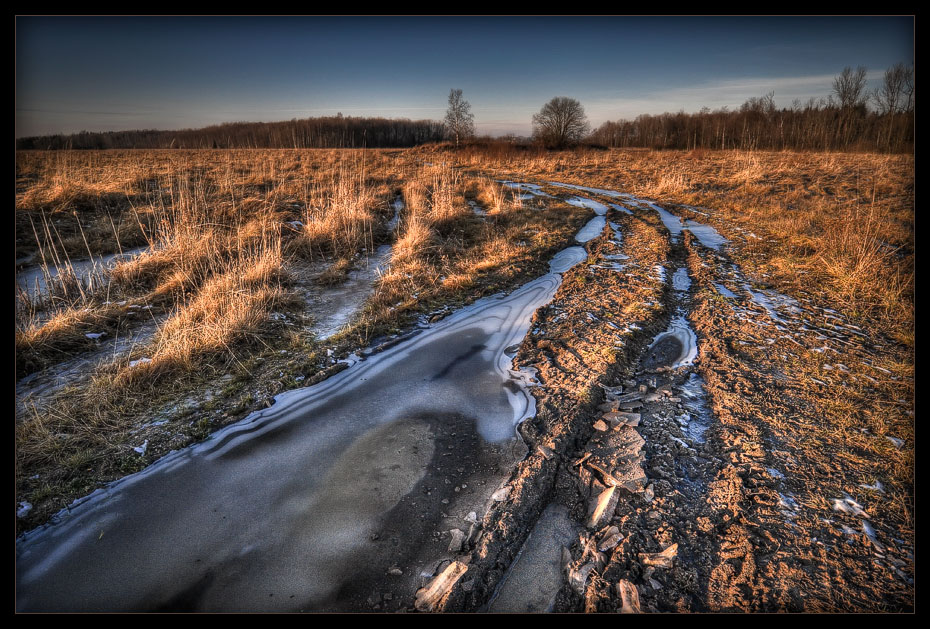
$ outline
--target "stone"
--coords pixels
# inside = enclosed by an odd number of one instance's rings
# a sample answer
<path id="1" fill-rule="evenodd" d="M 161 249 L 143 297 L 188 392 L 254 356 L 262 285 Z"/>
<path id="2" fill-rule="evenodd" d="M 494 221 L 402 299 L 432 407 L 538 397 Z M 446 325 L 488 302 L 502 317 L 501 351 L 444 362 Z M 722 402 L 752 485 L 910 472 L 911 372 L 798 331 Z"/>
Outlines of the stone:
<path id="1" fill-rule="evenodd" d="M 620 533 L 619 528 L 615 526 L 610 526 L 602 539 L 598 544 L 598 551 L 605 552 L 611 550 L 617 546 L 625 537 Z"/>
<path id="2" fill-rule="evenodd" d="M 600 432 L 606 432 L 609 428 L 608 424 L 604 421 L 600 419 L 594 423 L 593 428 Z"/>
<path id="3" fill-rule="evenodd" d="M 601 492 L 591 505 L 588 523 L 589 528 L 599 529 L 612 517 L 616 508 L 618 497 L 616 490 L 616 486 L 610 486 Z"/>
<path id="4" fill-rule="evenodd" d="M 661 568 L 666 568 L 671 566 L 673 560 L 677 555 L 678 544 L 676 543 L 671 545 L 659 553 L 639 553 L 640 562 L 647 566 L 653 566 Z"/>
<path id="5" fill-rule="evenodd" d="M 635 585 L 624 579 L 618 582 L 617 587 L 618 593 L 621 599 L 622 606 L 621 613 L 641 613 L 638 591 Z"/>
<path id="6" fill-rule="evenodd" d="M 435 611 L 458 581 L 468 571 L 468 565 L 462 562 L 456 561 L 451 563 L 425 587 L 416 592 L 414 605 L 416 610 L 426 612 Z"/>
<path id="7" fill-rule="evenodd" d="M 449 552 L 458 552 L 462 550 L 463 543 L 466 537 L 465 533 L 461 530 L 456 528 L 451 530 L 450 529 L 451 539 L 448 549 Z"/>

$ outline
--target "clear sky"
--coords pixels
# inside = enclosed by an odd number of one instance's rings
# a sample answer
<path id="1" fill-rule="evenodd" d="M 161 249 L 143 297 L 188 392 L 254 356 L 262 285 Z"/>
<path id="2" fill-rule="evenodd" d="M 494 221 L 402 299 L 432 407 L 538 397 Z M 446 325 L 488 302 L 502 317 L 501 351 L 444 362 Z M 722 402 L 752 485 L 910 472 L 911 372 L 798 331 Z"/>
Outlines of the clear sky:
<path id="1" fill-rule="evenodd" d="M 899 62 L 914 62 L 913 17 L 721 17 L 385 17 L 191 18 L 19 17 L 16 21 L 16 137 L 78 131 L 193 128 L 230 121 L 273 121 L 333 114 L 443 119 L 450 88 L 462 89 L 472 108 L 479 133 L 529 135 L 532 114 L 553 96 L 569 96 L 582 102 L 592 125 L 646 113 L 738 106 L 748 98 L 774 90 L 777 106 L 830 94 L 833 79 L 846 66 L 867 66 L 871 89 L 878 86 L 885 69 Z"/>

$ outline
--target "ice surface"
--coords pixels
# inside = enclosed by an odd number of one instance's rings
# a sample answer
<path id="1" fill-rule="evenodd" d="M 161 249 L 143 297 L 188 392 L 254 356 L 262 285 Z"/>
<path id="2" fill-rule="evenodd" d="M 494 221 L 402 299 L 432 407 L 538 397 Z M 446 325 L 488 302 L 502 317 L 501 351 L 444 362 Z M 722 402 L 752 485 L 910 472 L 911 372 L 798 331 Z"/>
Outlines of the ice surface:
<path id="1" fill-rule="evenodd" d="M 673 276 L 672 282 L 674 290 L 683 292 L 688 291 L 691 285 L 691 280 L 688 274 L 688 270 L 684 267 L 679 267 Z"/>
<path id="2" fill-rule="evenodd" d="M 685 222 L 684 229 L 688 230 L 705 246 L 714 250 L 719 250 L 721 246 L 729 242 L 726 238 L 722 237 L 713 227 L 689 219 Z"/>
<path id="3" fill-rule="evenodd" d="M 421 480 L 434 457 L 434 434 L 443 418 L 457 417 L 471 425 L 481 443 L 518 444 L 517 423 L 535 413 L 535 400 L 524 386 L 529 374 L 515 374 L 507 349 L 524 339 L 535 311 L 550 301 L 562 280 L 558 274 L 587 258 L 583 247 L 570 247 L 553 258 L 550 272 L 510 293 L 484 298 L 382 352 L 363 359 L 353 355 L 350 367 L 318 384 L 279 394 L 274 404 L 214 433 L 207 441 L 167 455 L 144 470 L 97 491 L 56 515 L 51 524 L 27 533 L 17 541 L 17 607 L 20 611 L 145 610 L 182 604 L 196 610 L 292 610 L 332 598 L 370 563 L 371 537 L 407 494 L 419 500 Z"/>
<path id="4" fill-rule="evenodd" d="M 576 234 L 575 239 L 577 241 L 583 243 L 587 242 L 600 235 L 603 230 L 606 223 L 604 216 L 597 216 L 592 219 Z"/>
<path id="5" fill-rule="evenodd" d="M 566 199 L 566 203 L 577 207 L 581 207 L 591 209 L 599 216 L 605 216 L 608 207 L 603 204 L 593 200 L 576 196 Z"/>

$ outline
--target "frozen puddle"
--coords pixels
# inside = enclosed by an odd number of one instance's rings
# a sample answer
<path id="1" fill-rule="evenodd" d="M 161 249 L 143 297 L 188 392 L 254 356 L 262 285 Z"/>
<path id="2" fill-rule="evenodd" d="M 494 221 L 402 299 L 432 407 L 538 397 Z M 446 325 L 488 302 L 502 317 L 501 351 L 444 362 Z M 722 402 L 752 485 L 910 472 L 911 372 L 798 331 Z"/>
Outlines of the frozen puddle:
<path id="1" fill-rule="evenodd" d="M 650 345 L 642 363 L 648 369 L 653 369 L 665 367 L 675 369 L 692 364 L 697 357 L 697 338 L 688 321 L 683 315 L 679 314 L 671 321 L 668 330 L 658 335 Z"/>
<path id="2" fill-rule="evenodd" d="M 275 404 L 215 433 L 207 441 L 167 455 L 143 471 L 97 491 L 58 514 L 50 524 L 22 536 L 17 543 L 17 609 L 21 611 L 209 611 L 367 610 L 366 597 L 390 587 L 397 600 L 413 597 L 422 567 L 444 553 L 449 542 L 432 542 L 434 531 L 454 528 L 446 522 L 482 508 L 526 450 L 516 431 L 517 423 L 535 413 L 534 399 L 514 374 L 506 350 L 525 338 L 534 311 L 550 301 L 561 282 L 559 274 L 587 258 L 583 247 L 571 247 L 554 256 L 550 272 L 509 294 L 484 298 L 401 343 L 357 363 L 317 385 L 280 394 Z"/>
<path id="3" fill-rule="evenodd" d="M 349 272 L 347 280 L 341 285 L 324 290 L 308 299 L 308 306 L 315 319 L 313 330 L 320 339 L 325 339 L 337 333 L 349 323 L 372 292 L 374 283 L 390 262 L 392 247 L 388 245 L 381 245 L 373 255 L 369 256 L 360 267 Z"/>
<path id="4" fill-rule="evenodd" d="M 711 226 L 688 219 L 685 223 L 684 228 L 691 232 L 705 247 L 718 251 L 722 245 L 729 243 L 729 240 L 723 237 Z"/>
<path id="5" fill-rule="evenodd" d="M 577 536 L 577 527 L 571 518 L 567 508 L 551 502 L 545 509 L 504 578 L 487 611 L 495 613 L 536 613 L 552 611 L 557 594 L 563 582 L 562 547 L 570 547 Z"/>
<path id="6" fill-rule="evenodd" d="M 472 210 L 475 215 L 480 216 L 486 216 L 487 212 L 483 209 L 473 200 L 468 200 L 468 203 Z"/>
<path id="7" fill-rule="evenodd" d="M 590 193 L 617 198 L 624 196 L 623 194 L 613 190 L 612 190 L 581 186 L 550 181 L 549 184 L 553 186 L 577 190 Z"/>
<path id="8" fill-rule="evenodd" d="M 401 211 L 404 209 L 404 203 L 402 197 L 398 196 L 395 199 L 392 205 L 394 211 L 394 215 L 387 224 L 387 228 L 390 232 L 394 232 L 397 228 L 399 224 Z"/>
<path id="9" fill-rule="evenodd" d="M 718 283 L 714 283 L 714 285 L 720 295 L 729 298 L 737 298 L 737 295 L 731 291 L 724 285 Z"/>
<path id="10" fill-rule="evenodd" d="M 765 309 L 772 320 L 782 324 L 787 325 L 786 321 L 780 317 L 777 309 L 781 308 L 792 314 L 798 314 L 800 311 L 795 300 L 789 297 L 773 291 L 755 291 L 750 287 L 748 283 L 744 283 L 743 287 L 750 295 L 754 302 Z"/>
<path id="11" fill-rule="evenodd" d="M 633 212 L 627 208 L 623 206 L 617 204 L 611 203 L 608 205 L 618 211 L 625 213 L 629 215 L 633 215 Z"/>
<path id="12" fill-rule="evenodd" d="M 691 285 L 691 280 L 688 274 L 687 268 L 683 267 L 680 267 L 673 276 L 672 281 L 674 290 L 681 292 L 687 292 Z"/>
<path id="13" fill-rule="evenodd" d="M 509 181 L 500 181 L 498 182 L 509 188 L 518 190 L 522 193 L 542 197 L 547 197 L 551 198 L 551 195 L 543 191 L 541 186 L 537 184 L 525 183 L 520 183 Z"/>
<path id="14" fill-rule="evenodd" d="M 566 199 L 566 203 L 573 206 L 585 208 L 593 210 L 598 216 L 605 216 L 608 208 L 603 204 L 593 200 L 582 197 L 575 196 L 570 198 Z"/>
<path id="15" fill-rule="evenodd" d="M 703 379 L 693 371 L 682 385 L 680 394 L 683 399 L 683 405 L 688 412 L 684 419 L 682 427 L 687 436 L 698 443 L 705 443 L 705 433 L 713 421 L 713 415 L 706 403 L 706 395 L 703 389 Z"/>
<path id="16" fill-rule="evenodd" d="M 597 216 L 591 220 L 575 235 L 575 240 L 581 243 L 587 242 L 600 235 L 604 228 L 606 223 L 606 220 L 604 216 Z"/>
<path id="17" fill-rule="evenodd" d="M 150 249 L 146 246 L 118 253 L 82 260 L 74 260 L 70 262 L 70 268 L 77 279 L 86 285 L 102 278 L 106 270 L 121 262 L 137 256 Z M 54 266 L 49 266 L 46 271 L 40 266 L 33 266 L 25 268 L 16 274 L 17 286 L 32 299 L 38 296 L 48 294 L 48 281 L 57 278 L 60 273 L 67 272 L 69 265 L 65 264 L 60 267 Z"/>

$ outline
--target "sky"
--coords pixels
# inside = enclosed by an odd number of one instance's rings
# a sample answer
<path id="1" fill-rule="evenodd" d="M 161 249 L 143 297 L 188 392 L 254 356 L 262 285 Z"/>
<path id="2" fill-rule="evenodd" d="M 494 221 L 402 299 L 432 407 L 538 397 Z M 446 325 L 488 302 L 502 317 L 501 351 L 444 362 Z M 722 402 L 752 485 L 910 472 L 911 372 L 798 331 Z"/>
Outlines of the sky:
<path id="1" fill-rule="evenodd" d="M 748 99 L 774 91 L 776 106 L 790 106 L 793 100 L 829 96 L 834 78 L 847 66 L 868 68 L 869 88 L 877 88 L 887 67 L 914 61 L 914 17 L 225 17 L 34 17 L 16 18 L 15 137 L 82 131 L 195 128 L 225 122 L 286 120 L 341 113 L 345 115 L 442 120 L 451 88 L 460 89 L 472 108 L 478 133 L 530 135 L 532 115 L 556 95 L 580 100 L 594 128 L 606 121 L 657 113 L 737 107 Z"/>

